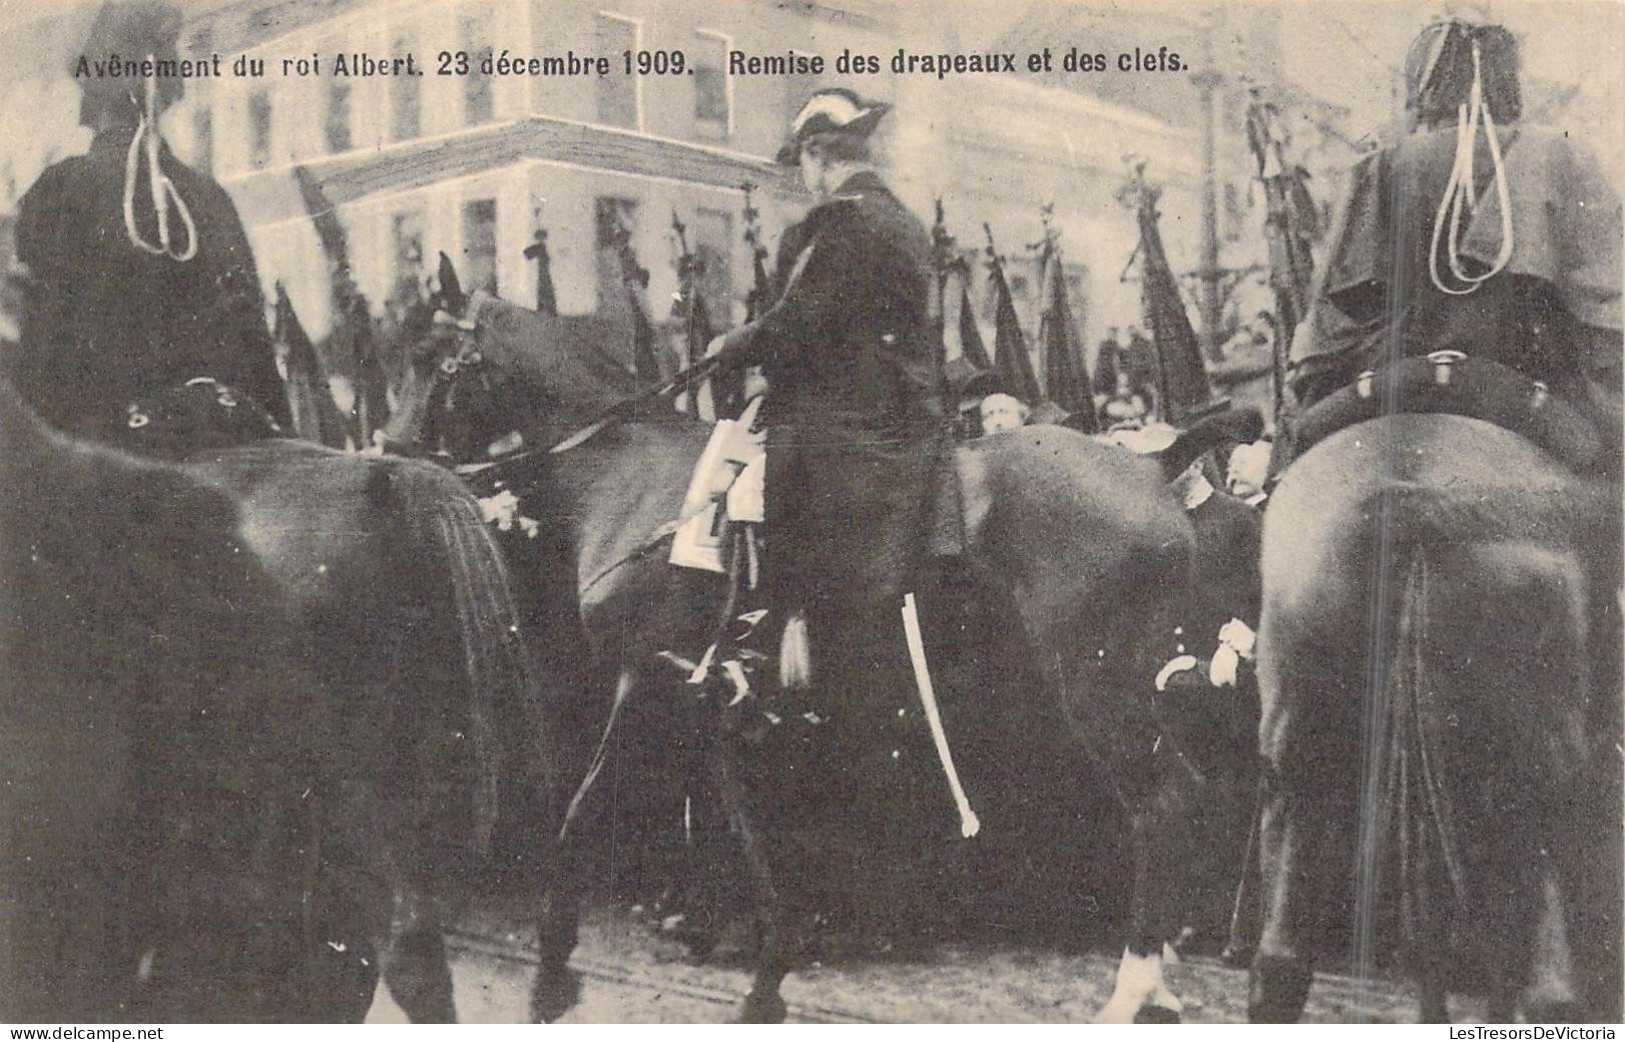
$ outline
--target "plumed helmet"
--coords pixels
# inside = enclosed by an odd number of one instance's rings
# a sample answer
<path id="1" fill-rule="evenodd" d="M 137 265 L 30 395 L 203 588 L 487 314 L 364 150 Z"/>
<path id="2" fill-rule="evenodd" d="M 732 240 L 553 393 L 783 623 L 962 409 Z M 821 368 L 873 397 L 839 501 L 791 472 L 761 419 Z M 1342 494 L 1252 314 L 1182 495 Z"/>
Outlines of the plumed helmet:
<path id="1" fill-rule="evenodd" d="M 890 109 L 890 105 L 875 101 L 866 101 L 847 88 L 825 88 L 814 93 L 792 121 L 789 138 L 777 154 L 776 161 L 782 165 L 798 164 L 803 145 L 814 136 L 838 134 L 867 139 L 873 132 L 879 121 Z"/>
<path id="2" fill-rule="evenodd" d="M 161 61 L 172 61 L 178 58 L 178 42 L 183 20 L 180 10 L 161 0 L 108 0 L 101 9 L 79 54 L 74 56 L 70 66 L 70 76 L 78 73 L 80 56 L 94 63 L 105 62 L 114 54 L 123 62 L 140 62 L 149 57 Z M 100 109 L 110 106 L 138 106 L 143 88 L 140 78 L 128 76 L 74 76 L 84 95 L 81 121 L 89 124 Z M 160 111 L 177 101 L 184 92 L 183 80 L 176 76 L 156 77 L 157 105 Z"/>

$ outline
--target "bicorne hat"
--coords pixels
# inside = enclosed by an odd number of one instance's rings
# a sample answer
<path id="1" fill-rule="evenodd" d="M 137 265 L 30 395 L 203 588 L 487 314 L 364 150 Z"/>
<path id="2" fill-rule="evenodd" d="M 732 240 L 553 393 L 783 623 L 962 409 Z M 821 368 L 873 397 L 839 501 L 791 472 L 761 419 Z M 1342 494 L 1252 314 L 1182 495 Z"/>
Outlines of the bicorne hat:
<path id="1" fill-rule="evenodd" d="M 891 108 L 886 103 L 865 100 L 847 88 L 827 88 L 815 92 L 792 121 L 789 138 L 779 151 L 775 160 L 782 165 L 797 165 L 802 146 L 810 137 L 828 134 L 845 134 L 866 138 L 872 134 L 879 121 Z"/>

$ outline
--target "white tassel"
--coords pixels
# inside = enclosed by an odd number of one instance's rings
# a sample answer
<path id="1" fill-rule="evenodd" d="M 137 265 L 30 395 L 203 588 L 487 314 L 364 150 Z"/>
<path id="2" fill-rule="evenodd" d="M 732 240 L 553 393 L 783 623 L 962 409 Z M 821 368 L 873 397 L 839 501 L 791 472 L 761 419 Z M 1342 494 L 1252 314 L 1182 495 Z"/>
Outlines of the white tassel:
<path id="1" fill-rule="evenodd" d="M 812 681 L 811 647 L 807 621 L 804 614 L 798 611 L 791 614 L 786 622 L 780 646 L 779 658 L 781 687 L 785 690 L 804 690 L 810 688 Z"/>

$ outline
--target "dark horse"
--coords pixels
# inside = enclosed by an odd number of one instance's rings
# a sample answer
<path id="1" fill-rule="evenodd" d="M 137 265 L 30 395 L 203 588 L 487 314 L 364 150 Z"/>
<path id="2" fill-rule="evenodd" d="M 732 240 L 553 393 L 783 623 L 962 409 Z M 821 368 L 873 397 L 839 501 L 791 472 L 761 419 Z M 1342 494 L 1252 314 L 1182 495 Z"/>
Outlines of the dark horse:
<path id="1" fill-rule="evenodd" d="M 1264 598 L 1259 645 L 1267 792 L 1262 830 L 1265 924 L 1253 973 L 1250 1012 L 1255 1021 L 1297 1019 L 1309 988 L 1312 963 L 1347 925 L 1353 965 L 1362 974 L 1381 950 L 1378 939 L 1400 937 L 1421 987 L 1423 1021 L 1445 1021 L 1447 988 L 1464 983 L 1488 993 L 1491 1018 L 1618 1020 L 1620 1012 L 1620 858 L 1619 487 L 1614 480 L 1587 481 L 1519 435 L 1477 419 L 1453 415 L 1400 414 L 1359 423 L 1320 441 L 1288 469 L 1265 517 L 1262 563 Z M 1452 978 L 1451 966 L 1471 968 L 1472 976 Z"/>
<path id="2" fill-rule="evenodd" d="M 146 871 L 166 878 L 139 853 L 174 829 L 206 836 L 230 819 L 204 791 L 164 785 L 178 771 L 216 770 L 226 789 L 249 798 L 281 786 L 322 805 L 297 845 L 255 834 L 250 845 L 309 852 L 287 875 L 320 873 L 335 913 L 305 926 L 330 951 L 352 951 L 414 1020 L 454 1020 L 449 972 L 437 923 L 427 897 L 426 808 L 446 810 L 459 839 L 480 847 L 529 800 L 544 818 L 551 789 L 542 677 L 524 613 L 478 506 L 453 477 L 422 461 L 352 456 L 297 442 L 272 440 L 161 463 L 136 463 L 109 451 L 75 447 L 43 431 L 8 398 L 6 558 L 24 623 L 6 655 L 34 684 L 7 701 L 7 768 L 23 763 L 26 795 L 8 809 L 7 857 L 33 850 L 35 866 L 77 859 L 42 892 L 94 918 L 66 917 L 46 907 L 34 948 L 7 959 L 8 971 L 55 966 L 70 956 L 99 962 L 85 972 L 43 981 L 38 1017 L 57 1020 L 76 1008 L 103 1012 L 132 975 L 208 973 L 165 963 L 202 959 L 173 903 L 127 917 L 128 906 L 77 900 L 78 881 L 116 898 Z M 182 1004 L 175 1019 L 297 1016 L 298 1004 L 268 1000 L 262 1007 L 215 1011 Z M 163 888 L 172 902 L 195 897 L 174 874 Z M 359 1018 L 371 1000 L 370 985 L 352 1007 L 338 1012 Z M 137 966 L 124 942 L 157 950 Z M 84 929 L 112 938 L 86 947 Z M 294 887 L 296 910 L 311 891 Z M 107 765 L 88 776 L 79 762 Z M 229 912 L 233 890 L 216 898 Z"/>
<path id="3" fill-rule="evenodd" d="M 7 493 L 0 503 L 0 579 L 5 623 L 0 647 L 0 846 L 0 1020 L 358 1020 L 371 1002 L 376 973 L 357 961 L 366 956 L 343 899 L 317 883 L 330 875 L 316 843 L 337 751 L 331 702 L 321 697 L 282 589 L 241 546 L 237 505 L 177 467 L 147 462 L 54 435 L 0 384 L 0 461 Z"/>
<path id="4" fill-rule="evenodd" d="M 436 868 L 428 840 L 437 816 L 453 842 L 487 859 L 497 851 L 531 858 L 529 869 L 540 868 L 533 837 L 545 834 L 556 804 L 551 705 L 564 701 L 547 667 L 572 649 L 541 648 L 534 638 L 547 631 L 539 610 L 515 589 L 491 529 L 463 485 L 440 468 L 415 460 L 351 455 L 298 442 L 270 440 L 188 459 L 187 471 L 240 504 L 244 550 L 255 554 L 291 600 L 307 640 L 310 669 L 339 708 L 344 754 L 339 821 L 332 837 L 388 888 L 366 887 L 368 926 L 376 941 L 384 982 L 401 1008 L 416 1022 L 456 1019 L 438 917 L 429 899 Z"/>
<path id="5" fill-rule="evenodd" d="M 1036 427 L 963 445 L 955 453 L 968 547 L 958 566 L 997 621 L 971 654 L 1001 673 L 1029 678 L 1010 711 L 1029 743 L 1064 735 L 1068 754 L 1086 753 L 1128 813 L 1134 856 L 1133 930 L 1128 949 L 1138 971 L 1154 961 L 1177 930 L 1182 828 L 1203 773 L 1190 769 L 1159 718 L 1151 681 L 1167 656 L 1138 638 L 1149 632 L 1174 631 L 1194 550 L 1191 526 L 1157 464 L 1059 427 Z M 537 452 L 495 467 L 513 489 L 522 488 L 527 470 L 544 470 L 550 489 L 529 507 L 572 533 L 583 620 L 595 651 L 619 673 L 618 705 L 649 669 L 649 654 L 671 644 L 669 537 L 709 428 L 669 413 L 611 426 L 566 452 Z M 552 318 L 478 297 L 460 317 L 472 335 L 423 354 L 386 433 L 395 444 L 419 443 L 455 391 L 467 392 L 469 369 L 480 366 L 485 387 L 507 390 L 507 426 L 476 430 L 465 444 L 480 447 L 518 426 L 527 445 L 545 447 L 638 389 L 631 374 L 596 348 L 580 320 Z M 819 684 L 834 692 L 819 705 L 835 707 L 834 733 L 819 735 L 808 765 L 819 779 L 840 784 L 846 806 L 879 830 L 944 835 L 919 821 L 952 819 L 941 777 L 932 778 L 933 806 L 909 808 L 903 786 L 881 766 L 887 746 L 925 748 L 917 761 L 937 770 L 913 697 L 913 679 L 896 660 L 903 636 L 896 605 L 884 603 L 863 614 L 875 637 L 833 650 Z M 747 1020 L 780 1020 L 786 1012 L 778 988 L 789 967 L 783 901 L 782 837 L 766 809 L 767 790 L 789 781 L 769 765 L 756 786 L 742 780 L 743 746 L 725 741 L 722 786 L 743 839 L 762 933 L 755 980 L 742 1011 Z M 573 891 L 550 896 L 532 1012 L 550 1020 L 574 1002 L 577 985 L 564 964 L 576 941 L 577 896 Z M 1131 1018 L 1146 1005 L 1178 1006 L 1157 973 L 1138 973 L 1106 1013 Z M 942 694 L 947 734 L 972 739 L 956 727 L 976 703 L 967 691 Z M 993 787 L 997 771 L 961 764 L 971 802 Z M 1085 764 L 1058 759 L 1052 769 L 1074 786 Z M 933 659 L 949 656 L 950 637 L 927 633 Z M 488 402 L 463 411 L 492 413 Z"/>

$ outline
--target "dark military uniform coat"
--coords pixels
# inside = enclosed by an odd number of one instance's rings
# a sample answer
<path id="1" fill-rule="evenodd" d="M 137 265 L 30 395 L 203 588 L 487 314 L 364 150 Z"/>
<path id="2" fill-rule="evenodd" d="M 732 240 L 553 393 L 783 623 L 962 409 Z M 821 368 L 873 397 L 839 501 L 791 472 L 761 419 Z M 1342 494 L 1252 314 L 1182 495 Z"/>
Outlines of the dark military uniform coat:
<path id="1" fill-rule="evenodd" d="M 1621 327 L 1621 215 L 1619 199 L 1589 152 L 1568 134 L 1544 126 L 1498 126 L 1512 214 L 1513 249 L 1507 266 L 1469 295 L 1453 296 L 1440 291 L 1430 278 L 1429 261 L 1434 219 L 1450 178 L 1456 147 L 1455 126 L 1421 132 L 1361 159 L 1350 176 L 1349 191 L 1331 234 L 1329 254 L 1304 335 L 1293 343 L 1292 380 L 1301 404 L 1312 404 L 1380 362 L 1396 346 L 1402 356 L 1451 349 L 1500 362 L 1558 387 L 1577 367 L 1577 343 L 1601 330 L 1616 347 Z M 1478 206 L 1461 228 L 1461 253 L 1469 267 L 1487 271 L 1502 243 L 1502 220 L 1487 141 L 1479 135 L 1475 160 Z M 1447 227 L 1436 265 L 1447 285 L 1454 284 L 1444 252 Z"/>
<path id="2" fill-rule="evenodd" d="M 48 422 L 94 437 L 123 422 L 125 408 L 134 398 L 156 394 L 202 375 L 229 384 L 264 406 L 287 429 L 291 429 L 286 401 L 265 322 L 263 299 L 249 242 L 231 199 L 214 180 L 185 166 L 164 149 L 159 161 L 192 215 L 200 242 L 195 256 L 186 262 L 146 253 L 129 240 L 123 219 L 124 166 L 134 126 L 124 126 L 99 133 L 87 154 L 65 160 L 47 169 L 21 200 L 16 239 L 18 259 L 30 267 L 36 286 L 13 375 L 20 391 Z M 156 244 L 158 234 L 143 160 L 135 189 L 135 218 L 143 239 Z M 186 246 L 184 225 L 172 207 L 168 221 L 177 252 Z"/>
<path id="3" fill-rule="evenodd" d="M 924 545 L 944 421 L 928 306 L 932 270 L 930 238 L 925 228 L 872 172 L 854 175 L 782 237 L 779 253 L 780 298 L 763 316 L 727 335 L 724 350 L 726 364 L 762 364 L 771 388 L 763 412 L 769 426 L 767 508 L 772 551 L 769 572 L 776 595 L 809 609 L 896 594 Z"/>
<path id="4" fill-rule="evenodd" d="M 813 208 L 802 222 L 788 229 L 780 241 L 778 273 L 782 291 L 776 304 L 756 320 L 728 334 L 725 347 L 734 362 L 763 365 L 773 391 L 765 407 L 770 424 L 831 425 L 874 430 L 909 426 L 941 417 L 941 410 L 929 332 L 928 302 L 932 275 L 930 234 L 873 173 L 864 172 L 849 178 L 831 199 Z"/>

